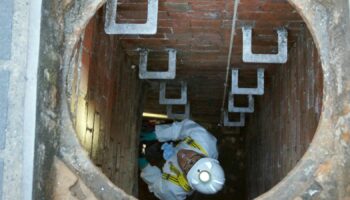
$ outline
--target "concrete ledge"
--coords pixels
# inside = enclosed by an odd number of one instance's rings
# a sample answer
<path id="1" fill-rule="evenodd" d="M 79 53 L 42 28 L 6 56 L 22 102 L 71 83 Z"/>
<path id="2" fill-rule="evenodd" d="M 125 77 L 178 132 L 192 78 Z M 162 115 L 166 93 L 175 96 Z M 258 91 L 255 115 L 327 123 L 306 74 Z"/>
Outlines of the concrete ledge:
<path id="1" fill-rule="evenodd" d="M 55 177 L 54 182 L 54 189 L 53 200 L 72 199 L 98 200 L 97 199 L 91 191 L 66 165 L 59 159 L 55 157 L 54 162 L 54 173 L 53 171 Z"/>

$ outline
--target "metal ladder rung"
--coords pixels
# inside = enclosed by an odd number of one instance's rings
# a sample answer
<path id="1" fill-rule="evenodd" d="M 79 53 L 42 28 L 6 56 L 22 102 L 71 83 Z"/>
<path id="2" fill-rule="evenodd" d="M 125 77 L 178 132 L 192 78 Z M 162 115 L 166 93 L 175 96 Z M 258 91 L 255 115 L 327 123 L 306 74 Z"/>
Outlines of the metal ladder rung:
<path id="1" fill-rule="evenodd" d="M 185 81 L 181 81 L 181 97 L 177 99 L 174 99 L 166 98 L 166 82 L 161 82 L 160 85 L 159 100 L 159 104 L 176 105 L 183 105 L 187 104 L 187 84 Z"/>
<path id="2" fill-rule="evenodd" d="M 242 27 L 243 39 L 243 51 L 242 58 L 244 62 L 253 63 L 286 63 L 288 54 L 287 41 L 288 33 L 286 29 L 282 27 L 277 30 L 278 38 L 278 53 L 276 54 L 254 54 L 252 51 L 252 27 L 250 26 L 244 26 Z"/>
<path id="3" fill-rule="evenodd" d="M 117 9 L 117 4 L 118 0 L 107 0 L 106 10 L 105 21 L 105 32 L 108 34 L 140 34 L 147 35 L 156 34 L 157 30 L 158 12 L 158 0 L 148 0 L 147 19 L 146 23 L 142 24 L 122 24 L 116 23 Z"/>
<path id="4" fill-rule="evenodd" d="M 245 113 L 240 113 L 240 121 L 235 122 L 231 121 L 229 121 L 228 112 L 226 111 L 224 111 L 224 126 L 231 127 L 241 127 L 245 126 Z"/>
<path id="5" fill-rule="evenodd" d="M 238 94 L 257 95 L 263 95 L 264 93 L 264 70 L 263 68 L 259 68 L 257 71 L 257 81 L 258 85 L 257 88 L 239 88 L 238 85 L 238 81 L 239 73 L 238 69 L 232 69 L 232 76 L 231 93 L 234 94 Z"/>
<path id="6" fill-rule="evenodd" d="M 147 71 L 148 54 L 148 50 L 146 49 L 142 49 L 140 50 L 139 69 L 139 78 L 142 79 L 174 79 L 176 75 L 176 50 L 174 49 L 167 49 L 168 53 L 168 71 L 160 72 L 153 72 Z"/>
<path id="7" fill-rule="evenodd" d="M 229 94 L 228 107 L 228 112 L 236 112 L 253 113 L 254 111 L 254 100 L 253 95 L 247 95 L 248 99 L 248 107 L 236 107 L 234 104 L 234 94 L 230 93 L 232 94 Z"/>
<path id="8" fill-rule="evenodd" d="M 185 112 L 181 114 L 177 113 L 173 113 L 172 109 L 172 105 L 167 105 L 167 116 L 172 119 L 188 119 L 190 116 L 190 105 L 188 102 L 185 106 L 184 104 L 185 108 Z"/>

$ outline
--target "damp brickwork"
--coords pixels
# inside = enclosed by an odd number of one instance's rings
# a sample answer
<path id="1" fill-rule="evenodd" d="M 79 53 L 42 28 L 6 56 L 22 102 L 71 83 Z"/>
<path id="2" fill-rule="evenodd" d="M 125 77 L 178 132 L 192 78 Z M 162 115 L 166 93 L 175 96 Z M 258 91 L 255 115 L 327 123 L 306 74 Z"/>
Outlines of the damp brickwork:
<path id="1" fill-rule="evenodd" d="M 85 32 L 81 38 L 80 47 L 77 48 L 80 55 L 72 76 L 72 87 L 70 107 L 75 128 L 81 144 L 86 151 L 93 162 L 115 184 L 129 194 L 136 194 L 137 190 L 137 164 L 138 134 L 141 123 L 142 101 L 143 94 L 142 89 L 142 85 L 134 68 L 131 68 L 128 59 L 120 47 L 118 38 L 105 34 L 103 27 L 102 8 L 90 21 L 85 30 Z"/>
<path id="2" fill-rule="evenodd" d="M 246 174 L 247 178 L 246 187 L 248 199 L 254 198 L 271 188 L 285 177 L 290 170 L 294 167 L 301 158 L 309 146 L 312 140 L 316 130 L 322 107 L 322 100 L 323 78 L 320 60 L 314 43 L 310 34 L 305 27 L 300 32 L 299 37 L 296 42 L 290 49 L 287 63 L 274 69 L 274 74 L 270 80 L 270 87 L 266 88 L 263 96 L 256 98 L 256 111 L 249 116 L 247 126 L 240 131 L 246 136 Z"/>

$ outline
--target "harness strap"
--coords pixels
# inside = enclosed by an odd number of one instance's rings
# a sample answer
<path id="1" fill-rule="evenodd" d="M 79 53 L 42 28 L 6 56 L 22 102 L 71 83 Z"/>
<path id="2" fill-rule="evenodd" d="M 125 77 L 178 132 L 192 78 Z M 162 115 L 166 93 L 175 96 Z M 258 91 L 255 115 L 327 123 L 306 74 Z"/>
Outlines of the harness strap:
<path id="1" fill-rule="evenodd" d="M 170 164 L 170 169 L 174 174 L 175 172 L 176 176 L 166 173 L 164 173 L 162 174 L 162 178 L 169 181 L 174 184 L 179 186 L 185 190 L 186 192 L 190 192 L 192 189 L 189 185 L 189 184 L 186 178 L 183 173 L 181 173 L 179 169 L 177 169 L 171 162 Z"/>
<path id="2" fill-rule="evenodd" d="M 186 192 L 190 192 L 192 189 L 189 184 L 186 178 L 182 172 L 173 165 L 174 164 L 170 162 L 170 169 L 174 174 L 175 172 L 176 176 L 166 173 L 164 173 L 162 174 L 162 178 L 169 181 L 174 184 L 179 186 L 185 190 Z M 204 148 L 189 136 L 185 138 L 184 137 L 183 142 L 190 146 L 199 150 L 205 155 L 208 156 L 208 154 Z"/>
<path id="3" fill-rule="evenodd" d="M 208 154 L 204 148 L 189 136 L 187 137 L 182 141 L 184 142 L 190 146 L 199 150 L 206 156 L 208 156 Z"/>

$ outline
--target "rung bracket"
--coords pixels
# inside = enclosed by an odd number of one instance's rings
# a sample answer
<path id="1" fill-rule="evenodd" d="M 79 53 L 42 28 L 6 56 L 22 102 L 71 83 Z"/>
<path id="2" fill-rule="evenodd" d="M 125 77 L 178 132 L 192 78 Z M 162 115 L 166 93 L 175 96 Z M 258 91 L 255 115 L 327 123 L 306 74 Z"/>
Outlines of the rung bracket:
<path id="1" fill-rule="evenodd" d="M 185 108 L 185 112 L 180 114 L 181 113 L 173 113 L 173 111 L 172 106 L 174 105 L 167 105 L 167 116 L 172 119 L 188 119 L 190 116 L 190 105 L 188 102 L 185 106 L 184 104 Z"/>
<path id="2" fill-rule="evenodd" d="M 176 75 L 176 52 L 178 52 L 174 49 L 167 49 L 168 53 L 168 71 L 156 72 L 147 71 L 148 54 L 148 50 L 146 49 L 142 49 L 140 50 L 139 69 L 139 78 L 142 79 L 174 79 Z"/>
<path id="3" fill-rule="evenodd" d="M 252 27 L 250 26 L 244 26 L 242 27 L 243 39 L 243 51 L 242 58 L 244 62 L 251 63 L 286 63 L 288 54 L 287 41 L 288 34 L 287 30 L 283 27 L 278 29 L 277 31 L 278 37 L 278 53 L 276 54 L 254 54 L 252 51 Z"/>
<path id="4" fill-rule="evenodd" d="M 233 121 L 229 121 L 228 112 L 226 111 L 224 111 L 224 126 L 229 127 L 241 127 L 245 126 L 245 113 L 240 113 L 240 121 L 235 122 Z"/>
<path id="5" fill-rule="evenodd" d="M 105 20 L 105 32 L 108 34 L 134 34 L 139 35 L 137 34 L 149 35 L 156 34 L 157 30 L 158 8 L 158 0 L 148 0 L 147 19 L 146 23 L 142 24 L 129 24 L 131 23 L 122 24 L 116 23 L 117 10 L 117 6 L 118 0 L 107 0 Z"/>
<path id="6" fill-rule="evenodd" d="M 161 82 L 160 85 L 159 102 L 159 104 L 174 105 L 183 105 L 187 104 L 187 84 L 185 81 L 181 81 L 181 97 L 177 99 L 174 99 L 166 98 L 166 82 Z"/>
<path id="7" fill-rule="evenodd" d="M 253 95 L 247 95 L 248 99 L 248 107 L 236 107 L 234 104 L 234 94 L 230 93 L 232 94 L 229 94 L 228 108 L 228 112 L 236 112 L 253 113 L 254 111 L 254 100 Z"/>
<path id="8" fill-rule="evenodd" d="M 238 69 L 232 69 L 232 78 L 231 93 L 233 94 L 237 94 L 256 95 L 263 95 L 264 93 L 264 70 L 263 68 L 259 68 L 257 71 L 257 87 L 255 88 L 239 88 L 238 85 L 238 81 L 239 73 Z"/>

